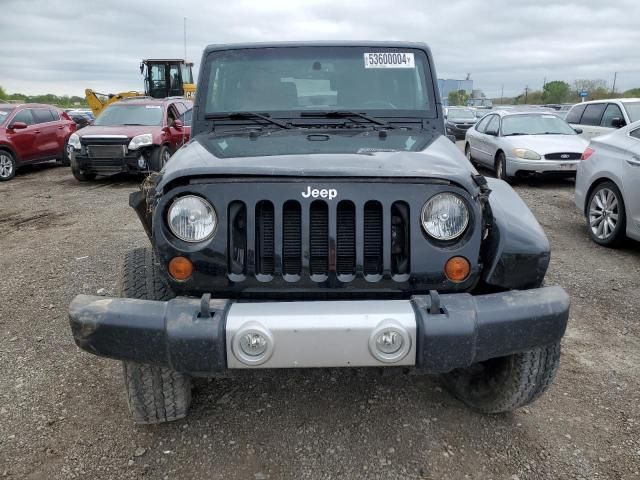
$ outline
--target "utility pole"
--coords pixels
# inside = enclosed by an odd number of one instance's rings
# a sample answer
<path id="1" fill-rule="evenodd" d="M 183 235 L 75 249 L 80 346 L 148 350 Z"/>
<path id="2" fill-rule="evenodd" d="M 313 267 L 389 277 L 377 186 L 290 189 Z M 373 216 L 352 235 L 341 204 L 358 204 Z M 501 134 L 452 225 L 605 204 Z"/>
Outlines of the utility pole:
<path id="1" fill-rule="evenodd" d="M 528 84 L 525 88 L 525 106 L 528 102 L 528 93 L 529 89 Z"/>
<path id="2" fill-rule="evenodd" d="M 615 90 L 617 77 L 617 72 L 614 72 L 614 77 L 612 91 L 612 92 L 610 93 L 615 94 Z"/>
<path id="3" fill-rule="evenodd" d="M 184 17 L 183 27 L 184 33 L 184 59 L 186 62 L 187 58 L 187 38 L 186 27 L 187 19 L 188 18 Z"/>
<path id="4" fill-rule="evenodd" d="M 500 102 L 501 106 L 503 104 L 504 90 L 504 84 L 502 84 L 501 89 L 501 98 Z"/>

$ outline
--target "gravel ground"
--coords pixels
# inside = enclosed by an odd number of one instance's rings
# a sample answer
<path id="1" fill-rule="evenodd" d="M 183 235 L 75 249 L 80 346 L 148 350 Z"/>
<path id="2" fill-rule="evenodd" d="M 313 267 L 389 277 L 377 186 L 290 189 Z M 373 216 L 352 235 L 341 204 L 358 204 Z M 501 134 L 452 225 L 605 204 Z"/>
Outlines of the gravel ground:
<path id="1" fill-rule="evenodd" d="M 80 186 L 66 168 L 47 166 L 26 170 L 0 189 L 0 478 L 53 479 L 85 478 L 116 479 L 150 478 L 267 479 L 311 478 L 422 479 L 640 479 L 640 257 L 637 243 L 615 251 L 596 246 L 588 239 L 583 220 L 573 205 L 573 183 L 566 181 L 532 181 L 516 186 L 547 232 L 552 246 L 552 260 L 547 283 L 563 285 L 572 295 L 572 310 L 559 375 L 551 390 L 532 406 L 507 415 L 485 416 L 471 412 L 443 391 L 434 378 L 345 370 L 249 372 L 232 379 L 197 381 L 192 412 L 186 421 L 152 427 L 134 427 L 127 414 L 120 364 L 81 352 L 71 340 L 66 307 L 76 293 L 114 293 L 117 268 L 125 250 L 149 243 L 133 211 L 127 205 L 127 196 L 140 180 L 120 177 Z"/>

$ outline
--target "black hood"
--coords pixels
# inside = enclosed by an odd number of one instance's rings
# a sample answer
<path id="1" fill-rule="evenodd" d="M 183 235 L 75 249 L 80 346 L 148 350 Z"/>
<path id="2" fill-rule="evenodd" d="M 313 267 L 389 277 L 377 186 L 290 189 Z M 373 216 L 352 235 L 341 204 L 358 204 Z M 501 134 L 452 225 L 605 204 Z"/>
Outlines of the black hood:
<path id="1" fill-rule="evenodd" d="M 471 175 L 477 173 L 457 147 L 446 137 L 437 132 L 422 130 L 391 130 L 381 134 L 375 130 L 334 130 L 289 129 L 260 132 L 252 136 L 248 132 L 204 133 L 195 137 L 172 157 L 163 171 L 158 187 L 161 191 L 168 183 L 181 177 L 206 176 L 345 177 L 386 177 L 429 178 L 447 180 L 458 184 L 470 191 L 475 188 Z"/>

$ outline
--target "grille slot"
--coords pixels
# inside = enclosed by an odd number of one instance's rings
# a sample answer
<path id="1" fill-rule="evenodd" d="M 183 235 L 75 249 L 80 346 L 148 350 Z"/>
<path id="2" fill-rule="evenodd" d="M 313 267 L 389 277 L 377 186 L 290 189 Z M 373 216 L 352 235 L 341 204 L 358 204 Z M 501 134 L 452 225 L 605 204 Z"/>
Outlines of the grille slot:
<path id="1" fill-rule="evenodd" d="M 382 274 L 383 252 L 383 216 L 382 207 L 380 203 L 376 201 L 370 201 L 365 204 L 363 218 L 364 216 L 364 264 L 363 266 L 365 274 Z"/>
<path id="2" fill-rule="evenodd" d="M 410 224 L 409 205 L 404 202 L 396 202 L 392 204 L 391 213 L 391 270 L 393 274 L 407 274 L 410 270 Z"/>
<path id="3" fill-rule="evenodd" d="M 356 250 L 356 218 L 355 207 L 353 203 L 349 201 L 341 201 L 337 207 L 337 237 L 336 258 L 337 256 L 336 266 L 338 274 L 355 274 Z"/>
<path id="4" fill-rule="evenodd" d="M 328 274 L 328 268 L 329 243 L 328 234 L 328 208 L 327 204 L 321 201 L 314 201 L 310 207 L 310 223 L 309 227 L 310 231 L 309 245 L 310 257 L 310 269 L 312 275 L 319 274 Z"/>
<path id="5" fill-rule="evenodd" d="M 260 274 L 269 275 L 273 275 L 274 271 L 274 207 L 272 203 L 268 201 L 262 201 L 257 204 L 256 209 L 256 272 Z"/>
<path id="6" fill-rule="evenodd" d="M 580 160 L 582 154 L 575 152 L 562 152 L 558 153 L 554 153 L 546 154 L 544 159 L 551 160 Z"/>
<path id="7" fill-rule="evenodd" d="M 246 224 L 247 220 L 246 215 L 246 207 L 243 202 L 235 201 L 229 204 L 228 212 L 229 224 L 229 238 L 228 236 L 229 243 L 228 247 L 229 255 L 229 271 L 234 274 L 242 274 L 246 273 L 247 240 Z"/>
<path id="8" fill-rule="evenodd" d="M 90 158 L 103 158 L 101 159 L 120 158 L 126 156 L 126 145 L 87 145 L 86 147 L 87 153 Z"/>
<path id="9" fill-rule="evenodd" d="M 302 228 L 301 207 L 299 203 L 295 201 L 287 201 L 283 207 L 283 231 L 282 259 L 283 265 L 283 274 L 297 275 L 301 273 L 302 247 Z"/>

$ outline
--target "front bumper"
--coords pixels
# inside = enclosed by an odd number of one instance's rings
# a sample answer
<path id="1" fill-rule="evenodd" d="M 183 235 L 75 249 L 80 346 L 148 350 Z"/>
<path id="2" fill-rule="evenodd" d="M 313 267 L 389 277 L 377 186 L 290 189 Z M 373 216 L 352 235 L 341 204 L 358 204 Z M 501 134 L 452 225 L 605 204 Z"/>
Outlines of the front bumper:
<path id="1" fill-rule="evenodd" d="M 179 297 L 167 302 L 79 295 L 71 303 L 69 313 L 72 332 L 77 346 L 91 353 L 115 359 L 166 366 L 184 373 L 205 375 L 236 368 L 268 368 L 414 366 L 428 372 L 445 372 L 491 358 L 512 354 L 558 341 L 564 334 L 568 318 L 569 296 L 559 287 L 542 288 L 485 295 L 455 294 L 415 296 L 408 300 L 233 303 L 229 300 L 214 300 Z M 380 331 L 391 327 L 405 336 L 402 350 L 393 360 L 377 353 L 374 339 Z M 264 358 L 246 357 L 239 347 L 239 338 L 247 333 L 261 332 L 268 340 Z"/>
<path id="2" fill-rule="evenodd" d="M 543 159 L 537 160 L 530 160 L 522 159 L 517 157 L 509 156 L 507 159 L 507 164 L 506 171 L 508 176 L 514 176 L 519 172 L 527 172 L 543 174 L 575 175 L 577 167 L 581 160 L 547 160 Z"/>
<path id="3" fill-rule="evenodd" d="M 85 172 L 101 174 L 112 174 L 124 172 L 138 172 L 147 171 L 148 168 L 147 159 L 141 151 L 122 157 L 108 158 L 93 158 L 85 155 L 75 154 L 74 159 L 78 168 Z"/>

